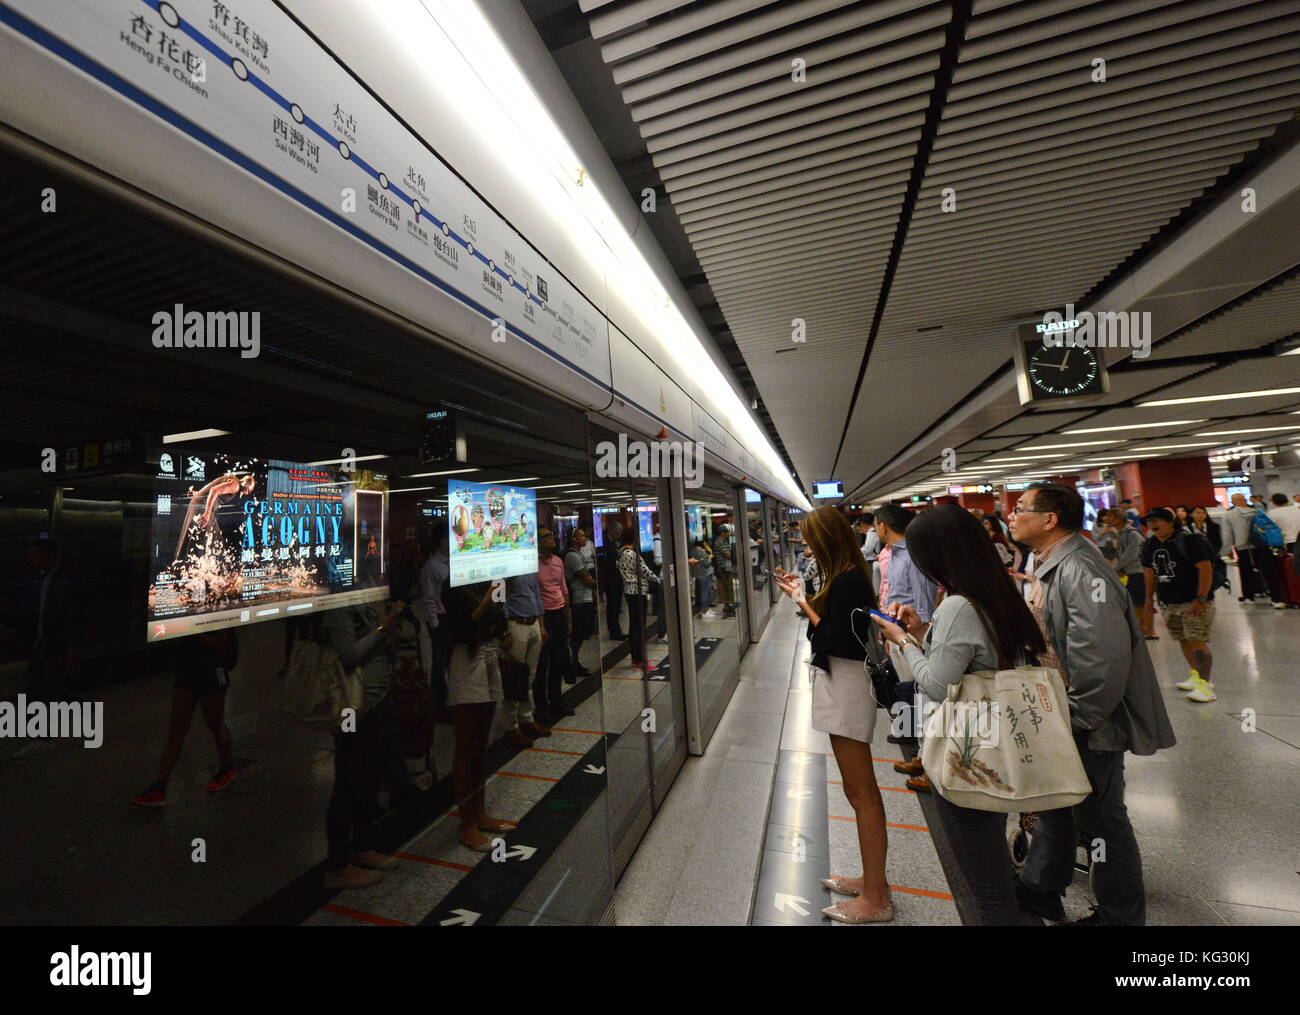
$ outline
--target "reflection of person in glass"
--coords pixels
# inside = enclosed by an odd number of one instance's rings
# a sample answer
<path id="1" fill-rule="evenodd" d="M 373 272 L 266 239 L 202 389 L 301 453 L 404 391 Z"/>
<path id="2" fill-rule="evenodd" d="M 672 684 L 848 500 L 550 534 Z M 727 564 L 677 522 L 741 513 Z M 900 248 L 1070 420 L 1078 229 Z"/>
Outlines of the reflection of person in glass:
<path id="1" fill-rule="evenodd" d="M 661 580 L 650 570 L 637 549 L 639 542 L 639 530 L 629 526 L 622 533 L 617 566 L 629 612 L 629 633 L 630 651 L 634 666 L 648 674 L 649 668 L 645 652 L 645 598 L 652 586 Z"/>
<path id="2" fill-rule="evenodd" d="M 322 642 L 334 651 L 346 671 L 360 669 L 363 693 L 354 731 L 337 730 L 334 734 L 334 786 L 325 818 L 329 851 L 323 884 L 330 890 L 366 887 L 380 880 L 383 872 L 397 865 L 392 857 L 374 850 L 373 827 L 377 814 L 378 792 L 394 746 L 400 739 L 400 714 L 392 692 L 395 657 L 394 634 L 407 608 L 403 602 L 388 603 L 381 619 L 377 604 L 363 603 L 324 612 L 321 621 Z"/>
<path id="3" fill-rule="evenodd" d="M 237 637 L 233 628 L 183 637 L 176 644 L 176 678 L 171 700 L 170 722 L 155 781 L 131 802 L 139 806 L 165 807 L 167 783 L 178 761 L 196 706 L 201 710 L 219 756 L 219 768 L 207 787 L 208 793 L 224 789 L 235 776 L 232 754 L 232 738 L 223 718 L 230 676 L 237 657 Z"/>
<path id="4" fill-rule="evenodd" d="M 249 497 L 254 491 L 257 482 L 252 474 L 229 473 L 213 480 L 198 490 L 191 487 L 188 492 L 190 502 L 178 542 L 174 558 L 177 562 L 182 558 L 187 539 L 193 535 L 213 530 L 217 511 L 222 505 L 221 500 L 240 496 Z M 197 522 L 197 532 L 191 529 Z"/>
<path id="5" fill-rule="evenodd" d="M 455 732 L 455 750 L 451 777 L 453 795 L 460 813 L 460 842 L 475 852 L 490 852 L 493 840 L 484 832 L 498 834 L 511 827 L 505 822 L 487 815 L 485 801 L 486 755 L 496 703 L 503 699 L 500 659 L 507 628 L 504 610 L 494 598 L 492 582 L 452 589 L 449 581 L 444 587 L 442 598 L 446 611 L 441 621 L 446 627 L 446 644 L 451 647 L 447 673 L 448 703 Z"/>

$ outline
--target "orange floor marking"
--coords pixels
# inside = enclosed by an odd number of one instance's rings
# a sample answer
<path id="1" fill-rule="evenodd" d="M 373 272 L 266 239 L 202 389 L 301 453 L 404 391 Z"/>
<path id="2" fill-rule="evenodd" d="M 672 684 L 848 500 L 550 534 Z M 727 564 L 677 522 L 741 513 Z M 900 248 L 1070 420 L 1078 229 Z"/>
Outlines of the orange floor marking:
<path id="1" fill-rule="evenodd" d="M 584 752 L 569 751 L 554 749 L 550 749 L 534 747 L 531 747 L 527 750 L 556 754 L 577 756 L 582 757 Z"/>
<path id="2" fill-rule="evenodd" d="M 891 889 L 905 893 L 950 901 L 953 901 L 953 897 L 947 893 L 919 889 L 898 885 L 890 885 Z"/>
<path id="3" fill-rule="evenodd" d="M 379 926 L 411 926 L 411 924 L 396 920 L 338 906 L 331 903 L 323 905 L 322 910 L 335 914 Z"/>
<path id="4" fill-rule="evenodd" d="M 470 866 L 449 861 L 403 852 L 395 852 L 393 855 L 401 859 L 444 867 L 465 872 L 472 870 Z"/>
<path id="5" fill-rule="evenodd" d="M 887 763 L 892 764 L 906 760 L 902 757 L 890 758 L 881 758 L 873 756 L 872 761 L 878 763 Z M 826 752 L 824 756 L 830 758 L 834 758 L 834 753 Z"/>
<path id="6" fill-rule="evenodd" d="M 560 779 L 536 775 L 499 771 L 494 774 L 501 776 L 528 779 L 557 783 Z"/>
<path id="7" fill-rule="evenodd" d="M 924 832 L 928 832 L 928 827 L 903 824 L 890 822 L 886 822 L 887 827 L 909 830 L 914 830 Z M 828 818 L 848 822 L 856 822 L 856 817 L 843 816 L 832 814 L 828 814 Z"/>
<path id="8" fill-rule="evenodd" d="M 610 680 L 635 681 L 639 682 L 645 678 L 639 677 L 622 677 L 607 675 L 606 674 L 605 679 Z"/>
<path id="9" fill-rule="evenodd" d="M 604 736 L 604 732 L 590 730 L 566 728 L 555 727 L 551 727 L 552 732 L 576 733 L 600 736 Z"/>

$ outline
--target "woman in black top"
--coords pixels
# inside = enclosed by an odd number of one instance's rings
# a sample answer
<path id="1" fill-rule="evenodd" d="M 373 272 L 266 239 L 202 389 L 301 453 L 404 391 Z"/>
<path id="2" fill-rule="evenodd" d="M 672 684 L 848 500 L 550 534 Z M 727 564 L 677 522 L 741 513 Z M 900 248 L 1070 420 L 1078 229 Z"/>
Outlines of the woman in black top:
<path id="1" fill-rule="evenodd" d="M 1222 554 L 1222 539 L 1220 526 L 1209 515 L 1207 510 L 1202 506 L 1197 506 L 1192 508 L 1190 515 L 1191 521 L 1187 529 L 1205 537 L 1216 555 Z"/>
<path id="2" fill-rule="evenodd" d="M 778 569 L 775 576 L 778 585 L 808 617 L 813 667 L 813 727 L 828 734 L 842 777 L 844 792 L 855 812 L 864 873 L 859 878 L 831 877 L 821 883 L 831 891 L 849 898 L 822 911 L 831 919 L 845 923 L 890 922 L 894 914 L 885 868 L 887 837 L 883 804 L 873 770 L 870 741 L 875 724 L 876 706 L 871 681 L 865 670 L 865 639 L 876 637 L 869 611 L 877 607 L 870 572 L 846 517 L 832 506 L 823 506 L 805 518 L 802 531 L 823 578 L 821 590 L 809 600 L 798 575 Z"/>

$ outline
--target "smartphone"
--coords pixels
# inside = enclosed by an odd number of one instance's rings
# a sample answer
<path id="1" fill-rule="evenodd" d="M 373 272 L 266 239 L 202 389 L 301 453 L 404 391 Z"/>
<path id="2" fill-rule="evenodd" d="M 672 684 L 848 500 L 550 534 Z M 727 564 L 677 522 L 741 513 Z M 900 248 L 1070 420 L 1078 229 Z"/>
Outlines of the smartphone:
<path id="1" fill-rule="evenodd" d="M 874 609 L 869 611 L 871 615 L 906 630 L 905 625 L 898 620 Z"/>

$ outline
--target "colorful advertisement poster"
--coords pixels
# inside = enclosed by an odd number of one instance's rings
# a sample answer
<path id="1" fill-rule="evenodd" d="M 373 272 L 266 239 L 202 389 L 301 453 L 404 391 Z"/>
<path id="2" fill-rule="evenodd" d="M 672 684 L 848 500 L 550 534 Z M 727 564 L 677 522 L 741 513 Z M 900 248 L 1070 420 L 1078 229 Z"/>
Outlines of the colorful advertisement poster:
<path id="1" fill-rule="evenodd" d="M 454 587 L 537 572 L 537 527 L 536 496 L 533 490 L 498 484 L 484 484 L 452 479 L 448 484 L 448 510 L 450 569 L 450 584 Z"/>
<path id="2" fill-rule="evenodd" d="M 345 473 L 335 468 L 280 461 L 202 455 L 171 449 L 161 455 L 155 479 L 155 500 L 151 539 L 151 581 L 148 594 L 148 641 L 156 641 L 243 623 L 285 618 L 296 613 L 382 598 L 388 593 L 385 536 L 387 479 L 367 471 Z"/>

